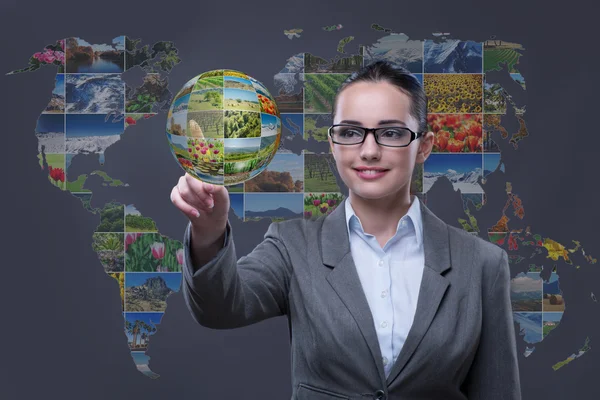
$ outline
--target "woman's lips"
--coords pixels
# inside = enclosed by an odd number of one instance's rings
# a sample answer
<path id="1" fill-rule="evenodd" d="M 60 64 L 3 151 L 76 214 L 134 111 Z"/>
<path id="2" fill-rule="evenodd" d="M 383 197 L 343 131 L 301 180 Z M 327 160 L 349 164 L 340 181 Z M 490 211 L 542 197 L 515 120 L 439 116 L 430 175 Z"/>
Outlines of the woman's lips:
<path id="1" fill-rule="evenodd" d="M 372 171 L 366 170 L 354 170 L 356 171 L 358 176 L 362 179 L 368 180 L 372 180 L 377 179 L 385 175 L 388 171 L 389 170 L 379 170 L 375 171 L 371 170 Z"/>

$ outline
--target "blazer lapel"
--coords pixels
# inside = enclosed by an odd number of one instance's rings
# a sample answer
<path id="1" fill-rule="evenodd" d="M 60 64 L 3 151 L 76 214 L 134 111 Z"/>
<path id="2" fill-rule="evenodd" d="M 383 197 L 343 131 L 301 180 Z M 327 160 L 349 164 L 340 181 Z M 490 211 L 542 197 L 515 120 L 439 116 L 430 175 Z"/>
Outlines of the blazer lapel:
<path id="1" fill-rule="evenodd" d="M 372 315 L 365 295 L 352 257 L 346 225 L 345 205 L 346 197 L 324 220 L 321 232 L 320 244 L 323 263 L 330 267 L 334 267 L 327 276 L 327 280 L 335 292 L 346 306 L 354 318 L 371 352 L 379 374 L 381 382 L 385 382 L 385 376 L 381 353 Z"/>
<path id="2" fill-rule="evenodd" d="M 398 376 L 409 360 L 429 328 L 449 285 L 448 279 L 440 275 L 451 267 L 450 262 L 449 234 L 447 224 L 432 213 L 421 201 L 420 205 L 423 223 L 424 270 L 413 324 L 410 329 L 405 342 L 387 379 L 388 386 Z"/>

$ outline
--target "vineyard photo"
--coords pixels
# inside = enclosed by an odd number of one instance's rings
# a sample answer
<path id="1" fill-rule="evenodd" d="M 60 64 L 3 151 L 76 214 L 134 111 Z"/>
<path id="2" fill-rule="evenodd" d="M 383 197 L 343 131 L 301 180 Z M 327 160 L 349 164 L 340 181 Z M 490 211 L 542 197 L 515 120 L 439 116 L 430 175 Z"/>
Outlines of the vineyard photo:
<path id="1" fill-rule="evenodd" d="M 305 191 L 314 192 L 342 192 L 333 173 L 331 170 L 336 168 L 332 154 L 305 154 L 304 179 Z"/>
<path id="2" fill-rule="evenodd" d="M 195 85 L 193 91 L 199 91 L 207 89 L 222 89 L 224 86 L 224 80 L 222 76 L 217 76 L 213 77 L 209 77 L 198 80 Z"/>
<path id="3" fill-rule="evenodd" d="M 187 117 L 188 135 L 193 137 L 206 138 L 224 138 L 224 118 L 222 110 L 213 110 L 211 111 L 187 111 Z"/>
<path id="4" fill-rule="evenodd" d="M 338 89 L 341 84 L 349 75 L 347 74 L 305 74 L 305 112 L 310 113 L 331 113 L 332 109 L 333 100 Z"/>

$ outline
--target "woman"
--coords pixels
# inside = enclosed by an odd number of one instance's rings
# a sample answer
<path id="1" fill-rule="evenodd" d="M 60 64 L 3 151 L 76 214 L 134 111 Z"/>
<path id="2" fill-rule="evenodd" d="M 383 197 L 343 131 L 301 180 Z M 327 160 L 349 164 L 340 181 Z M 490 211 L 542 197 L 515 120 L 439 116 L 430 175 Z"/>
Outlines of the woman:
<path id="1" fill-rule="evenodd" d="M 208 185 L 186 174 L 173 189 L 170 200 L 191 219 L 184 236 L 185 262 L 182 290 L 191 313 L 199 324 L 218 330 L 248 325 L 270 317 L 288 315 L 291 332 L 293 399 L 454 399 L 517 400 L 521 395 L 510 296 L 510 272 L 506 252 L 495 245 L 442 222 L 410 192 L 413 169 L 427 159 L 433 147 L 433 132 L 426 132 L 427 101 L 422 87 L 413 75 L 384 62 L 374 62 L 353 75 L 340 87 L 334 103 L 333 125 L 329 130 L 329 141 L 339 174 L 349 189 L 349 196 L 330 214 L 313 221 L 298 219 L 271 224 L 263 240 L 250 254 L 237 260 L 231 227 L 228 221 L 229 199 L 226 187 Z"/>

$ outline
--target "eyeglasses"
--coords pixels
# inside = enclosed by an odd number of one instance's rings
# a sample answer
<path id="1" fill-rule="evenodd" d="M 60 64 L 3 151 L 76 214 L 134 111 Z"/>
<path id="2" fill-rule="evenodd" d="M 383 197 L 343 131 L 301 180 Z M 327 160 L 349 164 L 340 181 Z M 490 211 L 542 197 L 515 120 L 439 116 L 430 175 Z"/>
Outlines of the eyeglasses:
<path id="1" fill-rule="evenodd" d="M 405 127 L 393 127 L 371 128 L 365 128 L 357 126 L 344 124 L 339 124 L 331 126 L 328 130 L 328 133 L 334 143 L 344 145 L 351 145 L 363 143 L 367 136 L 368 132 L 373 132 L 376 141 L 379 145 L 391 147 L 406 147 L 413 141 L 422 136 L 423 132 L 415 132 Z"/>

